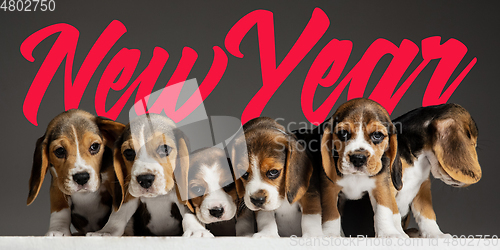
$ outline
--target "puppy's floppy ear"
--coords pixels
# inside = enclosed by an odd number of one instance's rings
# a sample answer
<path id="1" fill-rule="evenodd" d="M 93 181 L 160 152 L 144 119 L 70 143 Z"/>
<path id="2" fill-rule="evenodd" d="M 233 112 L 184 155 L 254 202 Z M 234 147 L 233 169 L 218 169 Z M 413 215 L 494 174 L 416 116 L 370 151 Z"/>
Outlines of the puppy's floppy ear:
<path id="1" fill-rule="evenodd" d="M 445 172 L 457 181 L 467 184 L 473 184 L 479 181 L 483 175 L 479 163 L 475 146 L 460 126 L 453 118 L 434 120 L 429 127 L 433 137 L 433 151 L 437 158 L 439 163 Z"/>
<path id="2" fill-rule="evenodd" d="M 115 179 L 112 192 L 113 196 L 113 201 L 114 209 L 117 210 L 120 208 L 123 203 L 125 194 L 125 181 L 124 177 L 127 173 L 126 166 L 122 155 L 121 148 L 123 142 L 121 136 L 116 142 L 115 146 L 113 150 L 113 157 L 114 175 Z"/>
<path id="3" fill-rule="evenodd" d="M 321 154 L 322 166 L 324 170 L 327 177 L 331 180 L 335 180 L 337 175 L 335 167 L 336 162 L 334 161 L 333 156 L 333 143 L 332 126 L 330 122 L 328 122 L 325 127 L 322 135 L 320 147 L 321 147 Z"/>
<path id="4" fill-rule="evenodd" d="M 103 135 L 106 140 L 105 143 L 109 148 L 113 148 L 114 143 L 123 132 L 125 128 L 124 124 L 100 117 L 96 117 L 96 123 L 99 128 L 100 131 Z"/>
<path id="5" fill-rule="evenodd" d="M 312 163 L 306 151 L 306 147 L 299 142 L 295 136 L 288 134 L 287 137 L 287 145 L 286 149 L 287 151 L 285 167 L 286 174 L 285 178 L 285 187 L 287 198 L 289 203 L 293 203 L 300 199 L 304 195 L 308 188 L 310 179 L 313 171 Z"/>
<path id="6" fill-rule="evenodd" d="M 189 200 L 189 189 L 188 185 L 189 177 L 189 142 L 186 136 L 182 131 L 178 129 L 174 129 L 175 139 L 176 137 L 177 150 L 178 154 L 177 155 L 176 166 L 174 172 L 174 179 L 176 183 L 176 193 L 179 201 L 187 206 L 191 212 L 195 212 L 191 202 Z"/>
<path id="7" fill-rule="evenodd" d="M 233 179 L 235 182 L 235 187 L 237 194 L 238 198 L 242 199 L 245 194 L 245 188 L 241 179 L 241 177 L 247 170 L 240 169 L 236 166 L 235 162 L 239 159 L 240 160 L 244 160 L 248 161 L 248 153 L 246 150 L 246 142 L 244 137 L 238 138 L 236 143 L 236 139 L 230 143 L 227 147 L 231 157 L 228 161 L 229 161 L 232 168 Z"/>
<path id="8" fill-rule="evenodd" d="M 235 187 L 237 194 L 238 198 L 243 198 L 245 194 L 245 188 L 243 183 L 241 179 L 242 178 L 239 178 L 235 180 Z M 237 178 L 235 177 L 233 176 L 233 178 Z"/>
<path id="9" fill-rule="evenodd" d="M 34 201 L 38 194 L 45 177 L 48 167 L 49 163 L 48 142 L 46 134 L 38 139 L 36 143 L 36 147 L 34 152 L 32 169 L 30 178 L 29 183 L 29 193 L 27 201 L 27 205 L 29 205 Z"/>
<path id="10" fill-rule="evenodd" d="M 398 152 L 397 135 L 397 131 L 395 126 L 391 123 L 388 130 L 389 134 L 389 149 L 385 152 L 386 156 L 390 158 L 390 166 L 391 178 L 394 186 L 397 190 L 401 190 L 403 185 L 402 178 L 402 164 Z"/>

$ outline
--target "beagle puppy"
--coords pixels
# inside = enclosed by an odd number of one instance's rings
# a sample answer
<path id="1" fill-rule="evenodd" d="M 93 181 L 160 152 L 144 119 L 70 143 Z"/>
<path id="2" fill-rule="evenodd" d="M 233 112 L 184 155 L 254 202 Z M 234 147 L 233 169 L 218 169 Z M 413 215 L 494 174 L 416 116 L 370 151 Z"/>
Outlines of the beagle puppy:
<path id="1" fill-rule="evenodd" d="M 235 235 L 234 230 L 235 223 L 233 219 L 237 212 L 238 197 L 237 196 L 229 158 L 227 158 L 224 150 L 217 147 L 209 147 L 196 150 L 190 154 L 189 168 L 184 169 L 182 175 L 188 185 L 185 189 L 187 190 L 189 200 L 185 203 L 191 212 L 195 214 L 199 221 L 212 229 L 212 233 L 217 232 L 224 235 Z"/>
<path id="2" fill-rule="evenodd" d="M 328 236 L 341 236 L 340 214 L 337 206 L 339 194 L 341 199 L 354 200 L 361 199 L 364 194 L 368 193 L 374 212 L 374 219 L 375 233 L 377 237 L 408 237 L 403 231 L 400 223 L 401 219 L 395 199 L 396 189 L 401 189 L 401 165 L 396 163 L 397 155 L 397 139 L 396 130 L 386 110 L 379 104 L 368 99 L 353 99 L 340 106 L 332 117 L 322 125 L 321 148 L 321 160 L 324 172 L 330 181 L 322 181 L 323 232 Z"/>
<path id="3" fill-rule="evenodd" d="M 50 225 L 46 236 L 71 236 L 70 225 L 73 225 L 79 234 L 101 229 L 106 222 L 111 211 L 111 194 L 115 189 L 113 183 L 109 181 L 114 175 L 112 164 L 112 152 L 110 148 L 125 126 L 120 123 L 98 117 L 82 110 L 73 109 L 62 113 L 55 117 L 49 124 L 44 135 L 37 140 L 33 161 L 32 171 L 29 183 L 29 193 L 27 201 L 27 205 L 31 204 L 37 196 L 45 177 L 46 172 L 50 169 L 51 177 L 50 198 L 51 208 Z"/>
<path id="4" fill-rule="evenodd" d="M 478 134 L 478 129 L 470 114 L 462 106 L 455 104 L 444 104 L 442 105 L 418 108 L 397 118 L 393 122 L 398 129 L 398 151 L 401 159 L 403 188 L 397 192 L 396 197 L 397 204 L 403 220 L 403 226 L 407 228 L 409 221 L 409 215 L 410 207 L 419 228 L 421 237 L 452 237 L 442 232 L 436 222 L 436 216 L 432 206 L 430 181 L 429 174 L 433 174 L 434 178 L 442 180 L 446 184 L 456 187 L 464 187 L 479 181 L 482 175 L 476 150 Z"/>
<path id="5" fill-rule="evenodd" d="M 185 167 L 189 164 L 188 145 L 185 135 L 178 129 L 173 121 L 164 116 L 156 114 L 145 114 L 134 119 L 128 124 L 116 143 L 114 151 L 114 167 L 119 184 L 123 192 L 117 200 L 121 200 L 121 208 L 113 210 L 107 223 L 102 229 L 96 232 L 86 234 L 90 236 L 103 236 L 139 235 L 143 236 L 158 235 L 181 235 L 184 227 L 184 236 L 212 236 L 197 220 L 193 215 L 186 214 L 186 207 L 178 202 L 174 173 Z"/>
<path id="6" fill-rule="evenodd" d="M 317 175 L 303 145 L 299 143 L 294 135 L 287 133 L 283 127 L 271 118 L 262 117 L 251 120 L 243 126 L 244 136 L 235 139 L 230 147 L 236 176 L 236 188 L 239 197 L 243 198 L 245 205 L 251 210 L 256 212 L 257 230 L 259 231 L 252 236 L 257 237 L 285 237 L 293 235 L 302 236 L 322 236 L 321 221 L 321 205 L 319 189 L 316 185 L 308 185 L 312 183 L 318 183 L 315 179 Z"/>

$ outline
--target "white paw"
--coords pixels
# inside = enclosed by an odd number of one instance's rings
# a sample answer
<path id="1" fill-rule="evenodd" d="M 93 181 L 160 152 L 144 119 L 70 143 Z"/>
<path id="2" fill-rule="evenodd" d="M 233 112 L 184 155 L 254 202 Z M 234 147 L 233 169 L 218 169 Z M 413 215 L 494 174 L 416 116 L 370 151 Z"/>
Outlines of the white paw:
<path id="1" fill-rule="evenodd" d="M 276 232 L 277 233 L 263 232 L 260 232 L 253 234 L 252 238 L 278 238 L 280 237 L 278 233 Z"/>
<path id="2" fill-rule="evenodd" d="M 323 235 L 323 233 L 321 232 L 306 232 L 308 233 L 303 233 L 302 237 L 305 238 L 318 237 L 322 237 Z"/>
<path id="3" fill-rule="evenodd" d="M 323 235 L 327 237 L 331 237 L 336 238 L 342 237 L 341 231 L 336 229 L 328 228 L 323 228 Z"/>
<path id="4" fill-rule="evenodd" d="M 381 238 L 409 238 L 409 236 L 405 234 L 397 233 L 380 233 L 376 235 L 376 237 Z"/>
<path id="5" fill-rule="evenodd" d="M 323 223 L 322 227 L 322 231 L 323 235 L 327 237 L 331 237 L 335 238 L 342 237 L 342 231 L 340 221 L 340 219 L 334 219 L 336 220 L 327 221 Z"/>
<path id="6" fill-rule="evenodd" d="M 70 232 L 65 230 L 59 231 L 52 230 L 48 232 L 44 235 L 46 236 L 53 237 L 70 236 L 71 236 L 71 233 Z"/>
<path id="7" fill-rule="evenodd" d="M 112 236 L 112 234 L 108 232 L 104 232 L 99 231 L 95 232 L 90 232 L 86 234 L 86 236 L 91 237 L 109 236 Z"/>
<path id="8" fill-rule="evenodd" d="M 421 237 L 426 238 L 453 238 L 452 235 L 443 233 L 434 233 L 436 234 L 426 233 L 422 232 L 422 233 Z"/>
<path id="9" fill-rule="evenodd" d="M 214 235 L 209 231 L 205 229 L 201 229 L 203 230 L 186 230 L 183 235 L 183 237 L 214 237 Z"/>
<path id="10" fill-rule="evenodd" d="M 324 235 L 325 237 L 338 238 L 342 237 L 340 233 L 335 233 L 332 232 L 328 233 L 324 233 Z"/>

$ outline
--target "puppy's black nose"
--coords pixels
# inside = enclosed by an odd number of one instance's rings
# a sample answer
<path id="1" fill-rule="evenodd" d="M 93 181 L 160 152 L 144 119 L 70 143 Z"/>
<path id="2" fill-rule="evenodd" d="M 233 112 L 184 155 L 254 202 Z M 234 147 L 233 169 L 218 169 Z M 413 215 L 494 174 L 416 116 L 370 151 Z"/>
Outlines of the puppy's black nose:
<path id="1" fill-rule="evenodd" d="M 366 162 L 367 161 L 367 157 L 365 155 L 361 154 L 352 154 L 354 155 L 350 155 L 350 160 L 353 165 L 358 168 L 363 166 Z"/>
<path id="2" fill-rule="evenodd" d="M 209 212 L 212 216 L 217 218 L 221 218 L 224 213 L 224 208 L 222 207 L 215 207 L 211 209 L 210 208 Z"/>
<path id="3" fill-rule="evenodd" d="M 154 181 L 155 177 L 154 175 L 150 174 L 144 174 L 146 175 L 141 175 L 137 176 L 137 180 L 141 187 L 146 188 L 147 188 L 151 187 Z"/>
<path id="4" fill-rule="evenodd" d="M 250 197 L 251 202 L 256 206 L 258 207 L 262 207 L 262 206 L 265 202 L 266 201 L 266 197 Z"/>
<path id="5" fill-rule="evenodd" d="M 73 180 L 79 185 L 83 185 L 87 183 L 90 178 L 90 177 L 89 173 L 85 172 L 81 172 L 73 175 Z"/>

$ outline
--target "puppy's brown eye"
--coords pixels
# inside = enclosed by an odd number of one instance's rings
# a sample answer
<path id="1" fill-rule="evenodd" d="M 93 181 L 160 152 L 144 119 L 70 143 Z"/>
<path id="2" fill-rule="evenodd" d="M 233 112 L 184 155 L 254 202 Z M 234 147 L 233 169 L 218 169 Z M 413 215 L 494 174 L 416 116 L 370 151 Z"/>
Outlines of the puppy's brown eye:
<path id="1" fill-rule="evenodd" d="M 92 154 L 90 155 L 94 155 L 98 153 L 100 149 L 100 144 L 98 143 L 94 143 L 90 146 L 89 151 Z"/>
<path id="2" fill-rule="evenodd" d="M 351 138 L 351 134 L 346 130 L 341 130 L 337 132 L 337 134 L 338 138 L 342 141 L 346 141 L 350 139 Z"/>
<path id="3" fill-rule="evenodd" d="M 62 147 L 60 147 L 54 150 L 54 155 L 58 158 L 65 158 L 66 154 L 66 150 Z"/>
<path id="4" fill-rule="evenodd" d="M 191 188 L 191 190 L 196 196 L 200 196 L 204 195 L 205 192 L 205 188 L 201 186 L 195 186 Z"/>
<path id="5" fill-rule="evenodd" d="M 272 169 L 274 170 L 269 170 L 266 174 L 266 176 L 270 179 L 277 179 L 275 178 L 279 177 L 281 170 L 280 170 Z"/>
<path id="6" fill-rule="evenodd" d="M 134 150 L 132 149 L 126 149 L 123 153 L 124 157 L 129 161 L 133 161 L 135 158 L 136 154 Z"/>
<path id="7" fill-rule="evenodd" d="M 381 132 L 374 132 L 373 134 L 372 132 L 371 138 L 374 144 L 377 144 L 381 142 L 385 137 L 385 135 Z"/>
<path id="8" fill-rule="evenodd" d="M 165 157 L 169 155 L 171 151 L 171 147 L 167 146 L 169 145 L 163 144 L 165 145 L 161 145 L 157 148 L 157 152 L 160 156 L 161 157 Z"/>
<path id="9" fill-rule="evenodd" d="M 248 172 L 245 172 L 241 177 L 246 180 L 248 180 L 249 174 Z"/>

